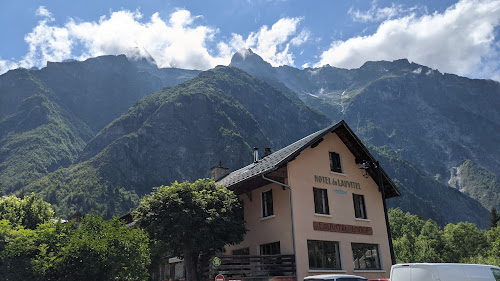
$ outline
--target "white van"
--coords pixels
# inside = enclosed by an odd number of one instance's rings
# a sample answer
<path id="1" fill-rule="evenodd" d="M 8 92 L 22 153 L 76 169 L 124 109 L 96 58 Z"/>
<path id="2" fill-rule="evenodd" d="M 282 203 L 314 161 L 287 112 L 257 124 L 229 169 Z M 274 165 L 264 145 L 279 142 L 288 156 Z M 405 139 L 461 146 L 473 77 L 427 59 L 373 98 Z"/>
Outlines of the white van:
<path id="1" fill-rule="evenodd" d="M 396 264 L 391 267 L 390 281 L 500 281 L 500 267 L 488 265 L 466 264 L 440 263 L 411 263 L 407 264 Z"/>

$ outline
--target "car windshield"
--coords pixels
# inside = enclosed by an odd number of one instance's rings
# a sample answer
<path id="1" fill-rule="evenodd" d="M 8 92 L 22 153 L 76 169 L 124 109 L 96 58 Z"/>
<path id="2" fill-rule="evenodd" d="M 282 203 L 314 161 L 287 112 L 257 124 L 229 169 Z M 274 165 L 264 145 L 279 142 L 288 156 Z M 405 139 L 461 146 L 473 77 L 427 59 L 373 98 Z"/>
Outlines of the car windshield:
<path id="1" fill-rule="evenodd" d="M 491 268 L 491 270 L 496 281 L 500 281 L 500 270 L 495 268 Z"/>

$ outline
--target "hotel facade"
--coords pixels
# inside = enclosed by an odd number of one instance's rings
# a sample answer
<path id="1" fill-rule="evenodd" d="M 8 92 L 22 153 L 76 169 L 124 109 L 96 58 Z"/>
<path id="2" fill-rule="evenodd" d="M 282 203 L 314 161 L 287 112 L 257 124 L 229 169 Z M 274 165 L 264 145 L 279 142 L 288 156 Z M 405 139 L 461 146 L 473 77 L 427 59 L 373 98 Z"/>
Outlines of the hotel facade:
<path id="1" fill-rule="evenodd" d="M 269 154 L 260 159 L 256 156 L 253 163 L 229 174 L 221 167 L 212 167 L 212 174 L 223 186 L 235 191 L 243 202 L 247 233 L 243 242 L 237 245 L 227 246 L 225 255 L 276 256 L 280 262 L 288 259 L 279 259 L 279 255 L 291 257 L 289 265 L 294 261 L 291 272 L 285 267 L 276 273 L 288 272 L 291 279 L 301 280 L 306 276 L 330 273 L 355 274 L 369 278 L 388 278 L 393 261 L 393 256 L 385 204 L 385 199 L 401 195 L 396 186 L 345 122 L 340 122 L 308 136 L 276 152 Z M 233 276 L 242 279 L 246 276 Z"/>

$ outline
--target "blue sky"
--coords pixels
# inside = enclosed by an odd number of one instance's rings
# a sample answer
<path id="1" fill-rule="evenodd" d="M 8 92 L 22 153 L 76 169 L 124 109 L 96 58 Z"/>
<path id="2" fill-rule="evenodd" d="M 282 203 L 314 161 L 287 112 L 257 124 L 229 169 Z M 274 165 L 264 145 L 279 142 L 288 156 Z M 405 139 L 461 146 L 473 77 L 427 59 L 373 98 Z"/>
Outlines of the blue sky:
<path id="1" fill-rule="evenodd" d="M 250 48 L 274 66 L 289 65 L 299 68 L 329 65 L 345 68 L 357 68 L 368 60 L 393 60 L 402 58 L 446 72 L 474 78 L 488 78 L 500 80 L 499 50 L 500 0 L 422 0 L 418 1 L 314 0 L 303 1 L 283 0 L 171 1 L 149 0 L 102 1 L 34 0 L 18 1 L 0 1 L 0 73 L 19 67 L 45 67 L 46 61 L 81 60 L 100 55 L 125 53 L 128 57 L 152 56 L 160 67 L 175 67 L 206 70 L 218 64 L 227 65 L 235 52 L 243 48 Z"/>

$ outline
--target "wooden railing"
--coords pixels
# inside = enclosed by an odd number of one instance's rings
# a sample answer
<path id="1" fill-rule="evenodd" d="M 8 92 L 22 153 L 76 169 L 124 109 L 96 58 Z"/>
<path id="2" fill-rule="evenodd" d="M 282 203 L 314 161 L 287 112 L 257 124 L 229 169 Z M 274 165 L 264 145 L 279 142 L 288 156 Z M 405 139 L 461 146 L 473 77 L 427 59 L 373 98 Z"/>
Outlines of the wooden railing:
<path id="1" fill-rule="evenodd" d="M 243 279 L 257 277 L 291 276 L 295 276 L 296 272 L 296 265 L 294 255 L 260 255 L 256 256 L 244 255 L 228 255 L 224 256 L 218 256 L 221 260 L 220 266 L 216 267 L 212 265 L 212 258 L 205 258 L 200 261 L 203 266 L 202 269 L 203 280 L 213 280 L 217 274 L 222 274 L 227 278 Z"/>

